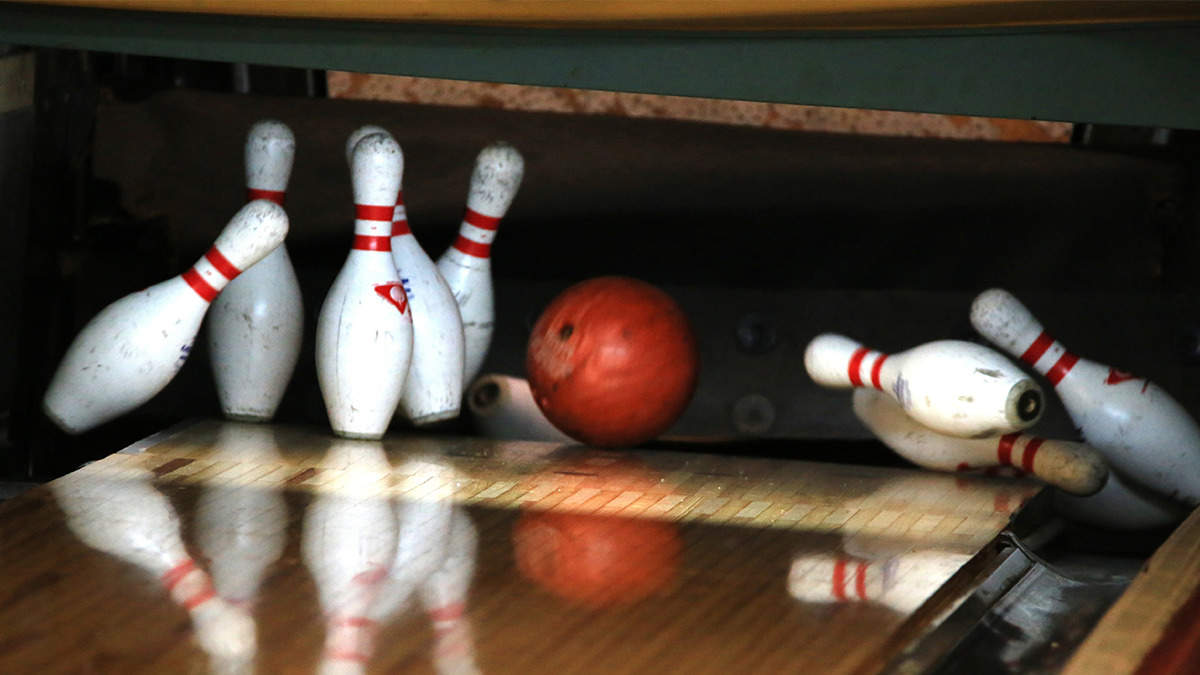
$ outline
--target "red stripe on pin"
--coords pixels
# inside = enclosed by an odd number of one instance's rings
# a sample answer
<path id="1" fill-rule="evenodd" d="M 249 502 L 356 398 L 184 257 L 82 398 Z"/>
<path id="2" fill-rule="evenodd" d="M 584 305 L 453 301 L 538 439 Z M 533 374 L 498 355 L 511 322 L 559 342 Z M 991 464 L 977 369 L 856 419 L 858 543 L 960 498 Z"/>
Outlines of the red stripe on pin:
<path id="1" fill-rule="evenodd" d="M 845 592 L 845 571 L 846 561 L 843 559 L 838 559 L 834 566 L 832 578 L 832 593 L 835 598 L 840 601 L 845 601 L 847 598 Z"/>
<path id="2" fill-rule="evenodd" d="M 399 189 L 396 200 L 396 205 L 401 206 L 405 205 L 403 194 L 403 189 Z"/>
<path id="3" fill-rule="evenodd" d="M 406 219 L 393 221 L 392 225 L 391 234 L 392 237 L 411 234 L 411 230 Z"/>
<path id="4" fill-rule="evenodd" d="M 1032 366 L 1038 361 L 1054 342 L 1053 338 L 1043 331 L 1021 356 L 1021 360 Z"/>
<path id="5" fill-rule="evenodd" d="M 240 274 L 241 270 L 231 263 L 216 247 L 212 247 L 206 252 L 205 257 L 222 275 L 231 280 Z"/>
<path id="6" fill-rule="evenodd" d="M 285 196 L 285 191 L 253 189 L 255 188 L 247 188 L 247 201 L 253 201 L 259 199 L 263 199 L 271 201 L 281 206 L 284 206 Z"/>
<path id="7" fill-rule="evenodd" d="M 189 559 L 180 563 L 163 574 L 161 578 L 161 582 L 168 591 L 172 590 L 184 577 L 196 568 L 194 561 Z"/>
<path id="8" fill-rule="evenodd" d="M 1033 473 L 1034 461 L 1037 452 L 1045 440 L 1041 438 L 1035 437 L 1030 439 L 1025 448 L 1022 459 L 1022 469 L 1028 473 Z"/>
<path id="9" fill-rule="evenodd" d="M 359 204 L 355 204 L 356 215 L 356 219 L 360 220 L 381 221 L 386 221 L 391 222 L 394 212 L 394 205 L 384 206 Z"/>
<path id="10" fill-rule="evenodd" d="M 864 386 L 860 375 L 860 370 L 862 362 L 870 350 L 864 347 L 859 347 L 852 355 L 849 361 L 847 371 L 851 386 L 858 387 Z"/>
<path id="11" fill-rule="evenodd" d="M 998 442 L 997 451 L 997 459 L 1000 464 L 1008 466 L 1012 466 L 1012 454 L 1016 440 L 1020 437 L 1020 433 L 1009 433 L 1001 437 Z"/>
<path id="12" fill-rule="evenodd" d="M 355 235 L 353 245 L 353 249 L 358 250 L 383 251 L 391 252 L 390 240 L 390 236 Z"/>
<path id="13" fill-rule="evenodd" d="M 490 244 L 482 243 L 468 239 L 460 234 L 454 243 L 453 247 L 463 253 L 475 257 L 484 258 L 488 258 L 490 254 Z"/>
<path id="14" fill-rule="evenodd" d="M 873 386 L 877 389 L 881 391 L 883 390 L 880 380 L 880 374 L 883 363 L 888 358 L 888 354 L 881 354 L 876 360 L 872 367 L 871 374 L 871 381 Z"/>
<path id="15" fill-rule="evenodd" d="M 463 220 L 466 223 L 479 228 L 489 230 L 496 230 L 501 219 L 497 217 L 492 217 L 486 216 L 468 208 L 465 213 Z"/>
<path id="16" fill-rule="evenodd" d="M 1069 352 L 1065 352 L 1046 374 L 1047 379 L 1055 386 L 1066 376 L 1077 362 L 1079 357 Z"/>
<path id="17" fill-rule="evenodd" d="M 181 275 L 185 282 L 203 299 L 207 302 L 212 302 L 217 296 L 220 293 L 206 281 L 193 267 L 186 271 Z"/>

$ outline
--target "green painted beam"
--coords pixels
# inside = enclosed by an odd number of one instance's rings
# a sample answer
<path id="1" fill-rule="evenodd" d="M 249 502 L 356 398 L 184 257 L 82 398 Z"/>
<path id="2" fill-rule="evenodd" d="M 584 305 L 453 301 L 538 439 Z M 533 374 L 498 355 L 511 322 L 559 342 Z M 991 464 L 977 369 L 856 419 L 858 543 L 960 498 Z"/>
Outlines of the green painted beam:
<path id="1" fill-rule="evenodd" d="M 822 34 L 569 31 L 463 28 L 360 22 L 324 21 L 93 10 L 0 2 L 0 42 L 209 60 L 598 89 L 824 105 L 1200 129 L 1200 25 L 1184 25 L 914 33 Z"/>

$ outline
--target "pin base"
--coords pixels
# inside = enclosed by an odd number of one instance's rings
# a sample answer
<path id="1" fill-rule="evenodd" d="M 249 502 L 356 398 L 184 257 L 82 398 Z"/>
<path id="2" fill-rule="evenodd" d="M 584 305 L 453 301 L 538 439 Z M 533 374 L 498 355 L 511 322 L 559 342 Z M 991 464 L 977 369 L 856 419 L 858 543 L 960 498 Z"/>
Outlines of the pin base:
<path id="1" fill-rule="evenodd" d="M 443 421 L 458 418 L 461 413 L 461 407 L 455 407 L 455 408 L 443 411 L 428 414 L 409 419 L 416 426 L 424 426 Z"/>

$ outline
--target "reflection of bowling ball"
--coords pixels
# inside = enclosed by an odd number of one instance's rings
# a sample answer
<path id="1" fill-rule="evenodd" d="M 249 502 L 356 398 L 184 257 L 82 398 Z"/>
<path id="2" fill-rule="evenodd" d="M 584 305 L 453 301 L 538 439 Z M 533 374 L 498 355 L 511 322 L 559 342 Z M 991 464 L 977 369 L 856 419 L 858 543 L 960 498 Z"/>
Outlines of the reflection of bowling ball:
<path id="1" fill-rule="evenodd" d="M 642 281 L 621 277 L 603 277 L 576 284 L 557 296 L 540 316 L 531 333 L 526 360 L 529 383 L 536 402 L 548 419 L 563 432 L 585 443 L 604 446 L 634 445 L 655 437 L 667 429 L 683 411 L 694 392 L 699 362 L 697 344 L 683 311 L 664 291 Z"/>
<path id="2" fill-rule="evenodd" d="M 663 588 L 676 575 L 682 545 L 674 523 L 652 520 L 552 512 L 526 511 L 515 524 L 513 537 L 514 553 L 518 569 L 522 575 L 555 595 L 573 603 L 595 609 L 632 604 Z"/>

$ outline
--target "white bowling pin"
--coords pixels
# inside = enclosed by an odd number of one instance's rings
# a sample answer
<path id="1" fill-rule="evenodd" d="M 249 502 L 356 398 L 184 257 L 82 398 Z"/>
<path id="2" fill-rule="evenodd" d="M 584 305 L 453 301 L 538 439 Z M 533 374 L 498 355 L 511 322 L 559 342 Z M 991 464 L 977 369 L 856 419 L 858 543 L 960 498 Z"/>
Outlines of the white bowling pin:
<path id="1" fill-rule="evenodd" d="M 971 322 L 980 334 L 1044 374 L 1055 388 L 1067 411 L 1087 442 L 1101 452 L 1113 467 L 1135 482 L 1193 506 L 1200 504 L 1200 428 L 1190 414 L 1164 390 L 1147 380 L 1074 355 L 1047 333 L 1026 307 L 1007 291 L 993 288 L 979 295 L 971 307 Z"/>
<path id="2" fill-rule="evenodd" d="M 50 483 L 50 487 L 66 516 L 68 526 L 84 544 L 119 558 L 155 575 L 175 602 L 191 615 L 197 645 L 226 670 L 242 670 L 236 665 L 250 663 L 256 651 L 255 625 L 248 612 L 218 596 L 209 577 L 188 554 L 181 539 L 179 519 L 169 501 L 151 485 L 152 474 L 140 467 L 120 467 L 93 465 Z"/>
<path id="3" fill-rule="evenodd" d="M 44 411 L 59 427 L 71 434 L 81 433 L 121 415 L 148 401 L 171 381 L 188 356 L 209 304 L 234 277 L 269 253 L 285 239 L 289 222 L 283 209 L 270 201 L 256 200 L 242 207 L 220 234 L 211 249 L 187 271 L 178 276 L 129 295 L 109 305 L 89 321 L 72 342 L 51 381 L 43 402 Z"/>
<path id="4" fill-rule="evenodd" d="M 990 439 L 967 439 L 941 434 L 922 426 L 908 417 L 894 400 L 878 391 L 862 388 L 853 393 L 853 408 L 856 416 L 882 442 L 907 460 L 928 469 L 950 472 L 1002 466 L 1015 467 L 1074 494 L 1085 495 L 1096 493 L 1103 486 L 1108 473 L 1107 465 L 1095 450 L 1083 444 L 1064 441 L 1049 440 L 1018 433 L 1012 433 Z"/>
<path id="5" fill-rule="evenodd" d="M 1053 504 L 1056 511 L 1068 519 L 1107 529 L 1122 530 L 1142 530 L 1163 527 L 1179 523 L 1187 516 L 1188 512 L 1182 505 L 1146 488 L 1130 483 L 1116 471 L 1110 471 L 1108 478 L 1101 490 L 1095 494 L 1084 497 L 1058 492 L 1053 495 Z"/>
<path id="6" fill-rule="evenodd" d="M 911 614 L 927 600 L 970 559 L 970 555 L 934 550 L 919 550 L 878 560 L 861 559 L 827 553 L 804 554 L 794 557 L 787 580 L 788 593 L 801 602 L 832 604 L 836 603 L 861 602 L 881 604 L 903 614 Z"/>
<path id="7" fill-rule="evenodd" d="M 303 308 L 299 281 L 283 243 L 232 282 L 213 303 L 208 320 L 209 351 L 218 395 L 223 412 L 230 419 L 249 421 L 268 421 L 272 419 L 290 381 L 299 355 L 303 333 Z M 282 206 L 293 163 L 295 140 L 291 130 L 280 121 L 267 120 L 256 123 L 250 130 L 245 147 L 245 165 L 248 199 L 267 199 Z"/>
<path id="8" fill-rule="evenodd" d="M 466 341 L 464 382 L 472 382 L 479 372 L 490 347 L 495 317 L 490 251 L 500 221 L 506 214 L 520 186 L 524 171 L 524 160 L 515 147 L 499 142 L 488 146 L 479 154 L 472 174 L 466 210 L 457 239 L 439 258 L 437 266 L 453 293 L 461 312 Z"/>
<path id="9" fill-rule="evenodd" d="M 562 443 L 577 443 L 547 420 L 534 400 L 527 380 L 500 374 L 485 374 L 478 377 L 468 390 L 466 398 L 477 432 L 489 438 L 504 440 L 523 440 Z"/>
<path id="10" fill-rule="evenodd" d="M 417 426 L 458 417 L 462 400 L 465 347 L 462 319 L 454 295 L 433 262 L 418 243 L 408 226 L 402 188 L 397 195 L 391 231 L 392 256 L 408 296 L 414 332 L 412 360 L 400 402 L 400 411 Z M 348 157 L 357 140 L 372 133 L 388 133 L 377 126 L 365 126 L 353 133 L 347 143 Z"/>
<path id="11" fill-rule="evenodd" d="M 1000 354 L 980 345 L 964 341 L 944 340 L 927 343 L 891 356 L 868 348 L 845 336 L 823 333 L 809 343 L 804 356 L 805 368 L 814 381 L 829 388 L 873 387 L 892 396 L 914 420 L 941 433 L 963 437 L 995 436 L 1027 428 L 1039 420 L 1043 408 L 1042 393 L 1038 385 Z"/>
<path id="12" fill-rule="evenodd" d="M 413 348 L 413 326 L 406 295 L 391 256 L 390 243 L 392 216 L 403 169 L 403 158 L 399 144 L 384 134 L 369 134 L 354 149 L 352 172 L 357 216 L 353 248 L 324 301 L 317 323 L 316 354 L 318 380 L 334 432 L 345 437 L 377 439 L 386 431 L 403 392 Z"/>
<path id="13" fill-rule="evenodd" d="M 265 571 L 281 556 L 285 545 L 288 513 L 278 475 L 272 476 L 273 483 L 258 482 L 252 479 L 271 472 L 263 467 L 278 466 L 282 460 L 275 442 L 273 429 L 263 425 L 227 423 L 219 429 L 208 460 L 217 463 L 227 463 L 237 467 L 221 473 L 206 483 L 197 503 L 195 527 L 198 548 L 209 561 L 209 569 L 216 591 L 226 600 L 248 609 L 254 607 Z"/>
<path id="14" fill-rule="evenodd" d="M 380 442 L 336 440 L 330 449 L 320 469 L 338 472 L 309 505 L 304 521 L 301 548 L 302 556 L 313 577 L 326 620 L 326 634 L 320 672 L 364 672 L 373 650 L 375 604 L 386 581 L 395 556 L 397 533 L 396 517 L 388 493 L 391 468 Z"/>

